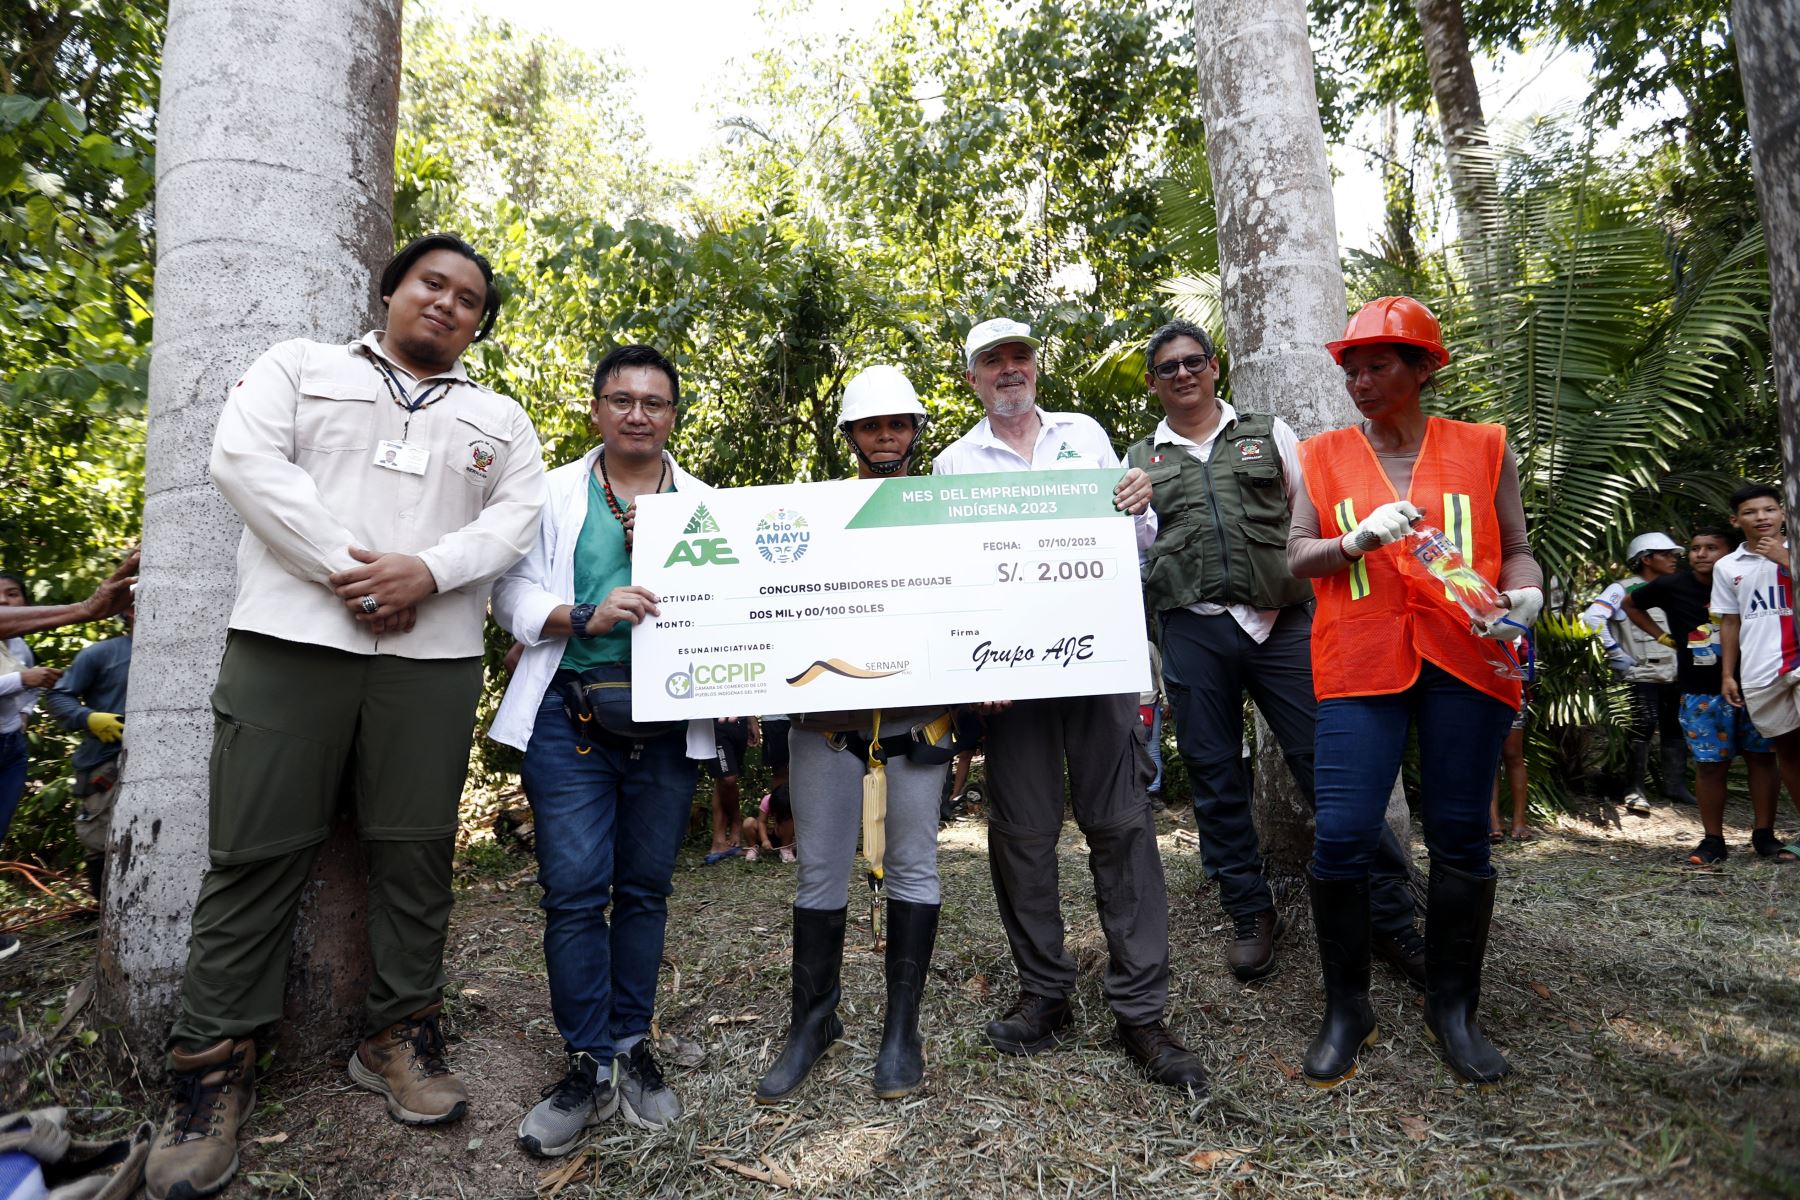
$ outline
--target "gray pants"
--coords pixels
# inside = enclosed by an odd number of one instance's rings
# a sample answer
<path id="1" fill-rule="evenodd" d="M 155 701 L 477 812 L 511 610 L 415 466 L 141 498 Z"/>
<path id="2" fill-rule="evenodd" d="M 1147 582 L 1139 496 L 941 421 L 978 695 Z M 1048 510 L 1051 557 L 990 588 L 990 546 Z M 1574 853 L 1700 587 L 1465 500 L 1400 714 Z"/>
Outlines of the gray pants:
<path id="1" fill-rule="evenodd" d="M 846 908 L 861 825 L 864 761 L 852 751 L 834 749 L 826 734 L 794 728 L 789 731 L 790 789 L 799 862 L 796 908 L 831 910 Z M 886 765 L 887 804 L 884 882 L 889 899 L 934 906 L 941 901 L 936 862 L 938 811 L 947 764 L 923 765 L 901 758 Z"/>
<path id="2" fill-rule="evenodd" d="M 1103 981 L 1107 1002 L 1121 1022 L 1135 1025 L 1161 1020 L 1167 1005 L 1169 963 L 1167 894 L 1152 810 L 1145 790 L 1154 772 L 1136 732 L 1138 709 L 1135 695 L 1120 695 L 1021 701 L 986 720 L 986 763 L 991 802 L 989 856 L 998 907 L 1024 990 L 1052 997 L 1069 996 L 1076 981 L 1076 965 L 1064 946 L 1056 849 L 1063 821 L 1065 761 L 1076 822 L 1086 837 L 1098 909 L 1110 953 Z"/>

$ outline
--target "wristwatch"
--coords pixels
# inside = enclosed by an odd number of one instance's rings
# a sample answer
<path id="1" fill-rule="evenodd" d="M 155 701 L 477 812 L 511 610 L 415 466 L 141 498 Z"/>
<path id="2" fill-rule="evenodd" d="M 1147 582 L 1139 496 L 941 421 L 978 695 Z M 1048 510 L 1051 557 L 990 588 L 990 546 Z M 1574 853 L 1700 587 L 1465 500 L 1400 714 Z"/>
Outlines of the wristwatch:
<path id="1" fill-rule="evenodd" d="M 597 610 L 597 605 L 590 603 L 585 603 L 572 607 L 570 614 L 570 621 L 574 638 L 586 639 L 591 636 L 587 627 L 588 622 L 594 615 Z"/>

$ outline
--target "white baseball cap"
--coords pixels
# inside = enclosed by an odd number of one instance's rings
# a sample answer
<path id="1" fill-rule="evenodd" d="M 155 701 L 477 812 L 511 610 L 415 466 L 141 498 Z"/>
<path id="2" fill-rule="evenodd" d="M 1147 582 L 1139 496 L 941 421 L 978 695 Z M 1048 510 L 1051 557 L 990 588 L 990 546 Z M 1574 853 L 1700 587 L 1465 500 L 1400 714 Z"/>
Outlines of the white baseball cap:
<path id="1" fill-rule="evenodd" d="M 1042 347 L 1041 340 L 1033 336 L 1030 325 L 1007 318 L 994 318 L 979 323 L 971 328 L 965 341 L 965 363 L 971 369 L 977 356 L 986 349 L 1008 342 L 1022 342 L 1036 348 Z"/>

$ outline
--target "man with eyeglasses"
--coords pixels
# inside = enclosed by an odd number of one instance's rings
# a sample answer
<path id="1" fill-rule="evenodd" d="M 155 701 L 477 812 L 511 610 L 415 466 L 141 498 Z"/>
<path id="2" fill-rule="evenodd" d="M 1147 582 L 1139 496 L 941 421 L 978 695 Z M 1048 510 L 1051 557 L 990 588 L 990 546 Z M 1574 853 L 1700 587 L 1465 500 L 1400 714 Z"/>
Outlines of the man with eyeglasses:
<path id="1" fill-rule="evenodd" d="M 668 491 L 710 491 L 678 466 L 665 448 L 678 420 L 679 384 L 676 367 L 654 347 L 629 344 L 606 353 L 595 369 L 591 415 L 601 445 L 548 474 L 550 496 L 536 546 L 495 584 L 494 616 L 524 648 L 488 736 L 524 751 L 521 781 L 533 811 L 545 923 L 544 944 L 553 1019 L 562 1038 L 567 1068 L 520 1123 L 516 1140 L 531 1155 L 556 1158 L 574 1151 L 590 1130 L 619 1112 L 629 1124 L 652 1131 L 664 1129 L 683 1114 L 682 1102 L 664 1080 L 648 1039 L 677 850 L 687 828 L 699 759 L 711 758 L 714 746 L 711 720 L 645 725 L 630 720 L 631 628 L 658 611 L 658 597 L 630 581 L 636 498 Z"/>
<path id="2" fill-rule="evenodd" d="M 1124 694 L 988 703 L 985 740 L 990 791 L 989 856 L 997 903 L 1018 973 L 1021 993 L 1006 1013 L 986 1026 L 987 1041 L 1003 1054 L 1030 1055 L 1054 1049 L 1069 1036 L 1076 965 L 1066 949 L 1059 897 L 1057 850 L 1065 806 L 1065 778 L 1076 821 L 1084 834 L 1109 955 L 1103 987 L 1123 1049 L 1153 1082 L 1200 1094 L 1209 1086 L 1201 1060 L 1174 1037 L 1165 1023 L 1169 966 L 1167 897 L 1154 817 L 1146 790 L 1154 771 L 1138 736 L 1138 695 Z M 933 474 L 1119 467 L 1119 460 L 1104 429 L 1085 414 L 1045 412 L 1036 403 L 1038 341 L 1027 324 L 999 317 L 973 326 L 965 342 L 966 379 L 983 403 L 986 418 L 935 458 Z M 1151 494 L 1145 472 L 1128 469 L 1114 490 L 1116 508 L 1142 515 Z"/>
<path id="3" fill-rule="evenodd" d="M 1240 981 L 1266 977 L 1275 968 L 1275 942 L 1282 927 L 1264 871 L 1242 750 L 1244 697 L 1247 692 L 1273 731 L 1307 803 L 1313 799 L 1315 702 L 1310 660 L 1312 587 L 1291 575 L 1285 562 L 1291 498 L 1302 486 L 1296 435 L 1280 417 L 1239 412 L 1214 394 L 1220 367 L 1209 335 L 1195 324 L 1177 320 L 1157 329 L 1146 346 L 1146 380 L 1166 414 L 1153 434 L 1128 448 L 1126 461 L 1147 471 L 1153 490 L 1150 518 L 1138 527 L 1145 558 L 1145 601 L 1163 657 L 1164 684 L 1175 719 L 1178 749 L 1190 775 L 1203 869 L 1220 887 L 1220 901 L 1235 925 L 1225 962 Z M 1423 941 L 1415 929 L 1406 854 L 1391 830 L 1384 829 L 1370 880 L 1375 950 L 1418 987 L 1423 983 Z"/>

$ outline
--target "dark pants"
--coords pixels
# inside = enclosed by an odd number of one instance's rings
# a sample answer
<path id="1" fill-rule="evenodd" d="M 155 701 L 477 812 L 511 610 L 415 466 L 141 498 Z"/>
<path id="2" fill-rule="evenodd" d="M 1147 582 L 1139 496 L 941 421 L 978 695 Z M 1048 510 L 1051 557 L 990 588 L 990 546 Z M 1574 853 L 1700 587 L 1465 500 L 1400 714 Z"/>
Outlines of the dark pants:
<path id="1" fill-rule="evenodd" d="M 1153 815 L 1145 789 L 1153 772 L 1137 732 L 1137 697 L 1129 694 L 1021 701 L 986 719 L 986 763 L 990 792 L 989 857 L 997 904 L 1024 990 L 1052 997 L 1068 997 L 1076 981 L 1076 965 L 1064 946 L 1056 849 L 1063 821 L 1065 762 L 1076 822 L 1086 837 L 1099 914 L 1109 950 L 1103 993 L 1121 1022 L 1141 1025 L 1161 1019 L 1167 1006 L 1168 956 L 1167 898 Z"/>
<path id="2" fill-rule="evenodd" d="M 1359 879 L 1369 874 L 1410 729 L 1417 728 L 1421 770 L 1421 812 L 1425 843 L 1433 861 L 1484 878 L 1491 874 L 1488 813 L 1501 750 L 1516 710 L 1426 662 L 1416 682 L 1403 693 L 1320 701 L 1318 708 L 1316 833 L 1313 872 L 1319 879 Z"/>
<path id="3" fill-rule="evenodd" d="M 553 687 L 542 699 L 520 776 L 536 822 L 535 845 L 546 916 L 544 944 L 552 1013 L 569 1052 L 585 1052 L 605 1064 L 621 1040 L 649 1033 L 677 853 L 686 831 L 698 767 L 686 754 L 686 726 L 644 743 L 634 755 L 631 745 L 588 744 L 574 732 Z"/>
<path id="4" fill-rule="evenodd" d="M 1629 684 L 1630 735 L 1633 741 L 1647 741 L 1655 734 L 1660 734 L 1664 746 L 1685 745 L 1685 739 L 1679 720 L 1681 695 L 1677 683 L 1638 682 Z"/>
<path id="5" fill-rule="evenodd" d="M 21 800 L 28 773 L 27 738 L 22 730 L 0 733 L 0 840 L 5 837 Z"/>
<path id="6" fill-rule="evenodd" d="M 412 660 L 388 655 L 358 655 L 234 630 L 229 636 L 213 698 L 215 729 L 210 765 L 209 866 L 194 913 L 181 1004 L 170 1042 L 190 1050 L 255 1033 L 279 1021 L 298 905 L 319 847 L 326 840 L 346 791 L 354 798 L 356 821 L 368 862 L 368 933 L 373 975 L 366 1003 L 368 1028 L 381 1029 L 437 1001 L 443 984 L 442 955 L 450 910 L 454 836 L 482 676 L 481 659 Z"/>
<path id="7" fill-rule="evenodd" d="M 1162 646 L 1165 685 L 1176 717 L 1177 745 L 1190 775 L 1204 873 L 1219 884 L 1221 905 L 1233 915 L 1254 914 L 1274 907 L 1253 818 L 1251 779 L 1242 767 L 1243 697 L 1247 691 L 1275 735 L 1300 792 L 1310 807 L 1315 803 L 1315 700 L 1310 664 L 1311 615 L 1303 606 L 1283 609 L 1267 639 L 1258 645 L 1229 613 L 1203 616 L 1182 609 L 1163 614 Z M 1407 852 L 1385 822 L 1370 865 L 1371 925 L 1384 932 L 1409 927 L 1415 917 Z"/>

